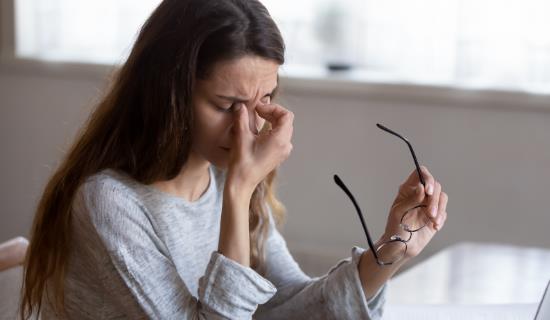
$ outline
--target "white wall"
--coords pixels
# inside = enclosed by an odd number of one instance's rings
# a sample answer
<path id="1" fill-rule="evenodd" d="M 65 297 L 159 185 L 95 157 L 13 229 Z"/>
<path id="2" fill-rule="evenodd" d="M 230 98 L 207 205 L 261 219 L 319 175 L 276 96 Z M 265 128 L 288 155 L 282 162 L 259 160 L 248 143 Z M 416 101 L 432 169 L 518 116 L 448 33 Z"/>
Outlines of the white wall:
<path id="1" fill-rule="evenodd" d="M 338 173 L 355 193 L 366 215 L 367 222 L 372 232 L 380 234 L 383 230 L 386 214 L 400 183 L 413 169 L 413 162 L 405 145 L 396 138 L 381 131 L 375 125 L 378 121 L 409 137 L 417 153 L 420 162 L 428 166 L 450 196 L 447 224 L 427 248 L 424 257 L 444 247 L 460 241 L 476 241 L 508 243 L 521 245 L 550 247 L 550 210 L 548 203 L 550 192 L 550 109 L 537 109 L 526 100 L 517 104 L 471 97 L 454 97 L 447 99 L 433 99 L 420 96 L 405 98 L 359 96 L 355 98 L 335 97 L 319 93 L 295 94 L 285 99 L 296 115 L 295 138 L 295 149 L 284 170 L 283 184 L 280 191 L 289 208 L 289 216 L 286 233 L 289 242 L 300 245 L 301 252 L 313 248 L 335 254 L 355 244 L 365 245 L 365 240 L 351 202 L 332 181 L 332 173 Z"/>
<path id="2" fill-rule="evenodd" d="M 47 76 L 40 74 L 36 75 L 29 72 L 14 72 L 3 69 L 0 73 L 0 149 L 2 155 L 0 161 L 0 176 L 2 180 L 0 187 L 0 241 L 19 235 L 25 235 L 29 233 L 35 206 L 47 179 L 62 156 L 77 130 L 87 116 L 99 89 L 104 84 L 94 78 Z"/>
<path id="3" fill-rule="evenodd" d="M 295 112 L 294 152 L 282 169 L 279 192 L 288 209 L 288 221 L 283 231 L 291 249 L 307 271 L 316 274 L 323 272 L 339 258 L 348 256 L 352 245 L 366 246 L 359 222 L 350 202 L 332 180 L 332 175 L 337 172 L 354 192 L 366 214 L 367 223 L 374 234 L 381 235 L 387 212 L 399 184 L 413 169 L 413 163 L 404 143 L 376 128 L 375 123 L 380 122 L 409 137 L 415 148 L 421 163 L 427 165 L 442 183 L 450 197 L 447 224 L 427 248 L 424 257 L 448 245 L 462 241 L 498 242 L 550 248 L 550 212 L 548 201 L 550 194 L 550 112 L 550 98 L 537 98 L 534 104 L 528 96 L 515 95 L 486 99 L 486 95 L 440 91 L 436 97 L 423 95 L 432 91 L 408 88 L 385 92 L 367 85 L 364 92 L 357 88 L 346 93 L 345 84 L 334 85 L 343 89 L 305 89 L 304 82 L 288 80 L 280 100 Z M 97 74 L 34 71 L 0 68 L 0 146 L 2 153 L 0 164 L 0 241 L 19 235 L 28 235 L 36 202 L 48 177 L 89 112 L 105 83 Z"/>

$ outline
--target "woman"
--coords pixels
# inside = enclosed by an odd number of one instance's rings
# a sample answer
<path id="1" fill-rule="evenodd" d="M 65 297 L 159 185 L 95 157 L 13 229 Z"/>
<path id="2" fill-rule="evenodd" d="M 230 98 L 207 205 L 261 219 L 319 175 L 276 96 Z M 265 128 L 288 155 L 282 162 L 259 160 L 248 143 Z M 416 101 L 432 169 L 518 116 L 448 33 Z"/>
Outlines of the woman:
<path id="1" fill-rule="evenodd" d="M 385 284 L 402 263 L 418 254 L 445 220 L 447 199 L 440 186 L 424 167 L 427 194 L 413 173 L 403 185 L 389 215 L 385 236 L 391 234 L 398 225 L 396 208 L 422 202 L 437 211 L 425 234 L 410 241 L 407 257 L 394 265 L 379 266 L 369 252 L 357 247 L 353 249 L 351 259 L 341 261 L 322 278 L 306 277 L 292 258 L 276 226 L 282 222 L 284 211 L 274 195 L 273 185 L 277 168 L 291 153 L 293 113 L 271 101 L 277 92 L 279 67 L 284 61 L 284 45 L 278 29 L 263 6 L 256 0 L 164 0 L 145 23 L 127 61 L 120 70 L 111 89 L 99 105 L 64 161 L 48 183 L 37 210 L 26 267 L 21 313 L 23 318 L 41 311 L 43 318 L 103 319 L 248 319 L 376 319 L 382 315 Z"/>

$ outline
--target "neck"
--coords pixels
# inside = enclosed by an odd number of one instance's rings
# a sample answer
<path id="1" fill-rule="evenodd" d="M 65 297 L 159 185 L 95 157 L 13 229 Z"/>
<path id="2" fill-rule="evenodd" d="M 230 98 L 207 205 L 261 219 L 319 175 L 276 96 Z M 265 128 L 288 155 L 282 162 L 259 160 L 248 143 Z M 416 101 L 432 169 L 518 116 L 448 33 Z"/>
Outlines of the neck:
<path id="1" fill-rule="evenodd" d="M 191 152 L 187 161 L 177 176 L 171 180 L 154 182 L 152 185 L 162 191 L 176 196 L 181 197 L 190 202 L 198 200 L 207 189 L 210 183 L 209 166 L 209 162 L 199 157 L 193 152 Z"/>

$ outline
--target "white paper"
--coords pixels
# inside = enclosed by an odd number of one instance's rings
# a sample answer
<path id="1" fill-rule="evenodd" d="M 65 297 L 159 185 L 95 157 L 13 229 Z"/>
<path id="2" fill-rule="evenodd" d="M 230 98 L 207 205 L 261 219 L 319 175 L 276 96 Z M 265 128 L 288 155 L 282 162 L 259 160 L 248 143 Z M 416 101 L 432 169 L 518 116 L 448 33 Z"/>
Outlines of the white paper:
<path id="1" fill-rule="evenodd" d="M 416 305 L 386 304 L 383 319 L 392 320 L 460 320 L 468 319 L 469 320 L 533 320 L 535 316 L 537 308 L 537 304 L 512 304 L 460 305 L 452 305 L 448 304 L 436 305 Z"/>

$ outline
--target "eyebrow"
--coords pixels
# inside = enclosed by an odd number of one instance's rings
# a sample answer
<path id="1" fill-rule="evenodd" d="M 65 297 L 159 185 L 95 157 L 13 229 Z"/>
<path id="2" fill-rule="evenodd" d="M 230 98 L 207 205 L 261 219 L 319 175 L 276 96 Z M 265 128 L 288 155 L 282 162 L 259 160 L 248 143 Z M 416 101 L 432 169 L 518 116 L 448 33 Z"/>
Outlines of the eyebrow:
<path id="1" fill-rule="evenodd" d="M 216 95 L 217 97 L 230 101 L 240 103 L 244 103 L 248 102 L 248 99 L 239 97 L 229 96 L 220 95 Z M 276 88 L 269 93 L 265 95 L 264 96 L 263 98 L 270 96 L 271 97 L 274 93 L 276 89 Z"/>

